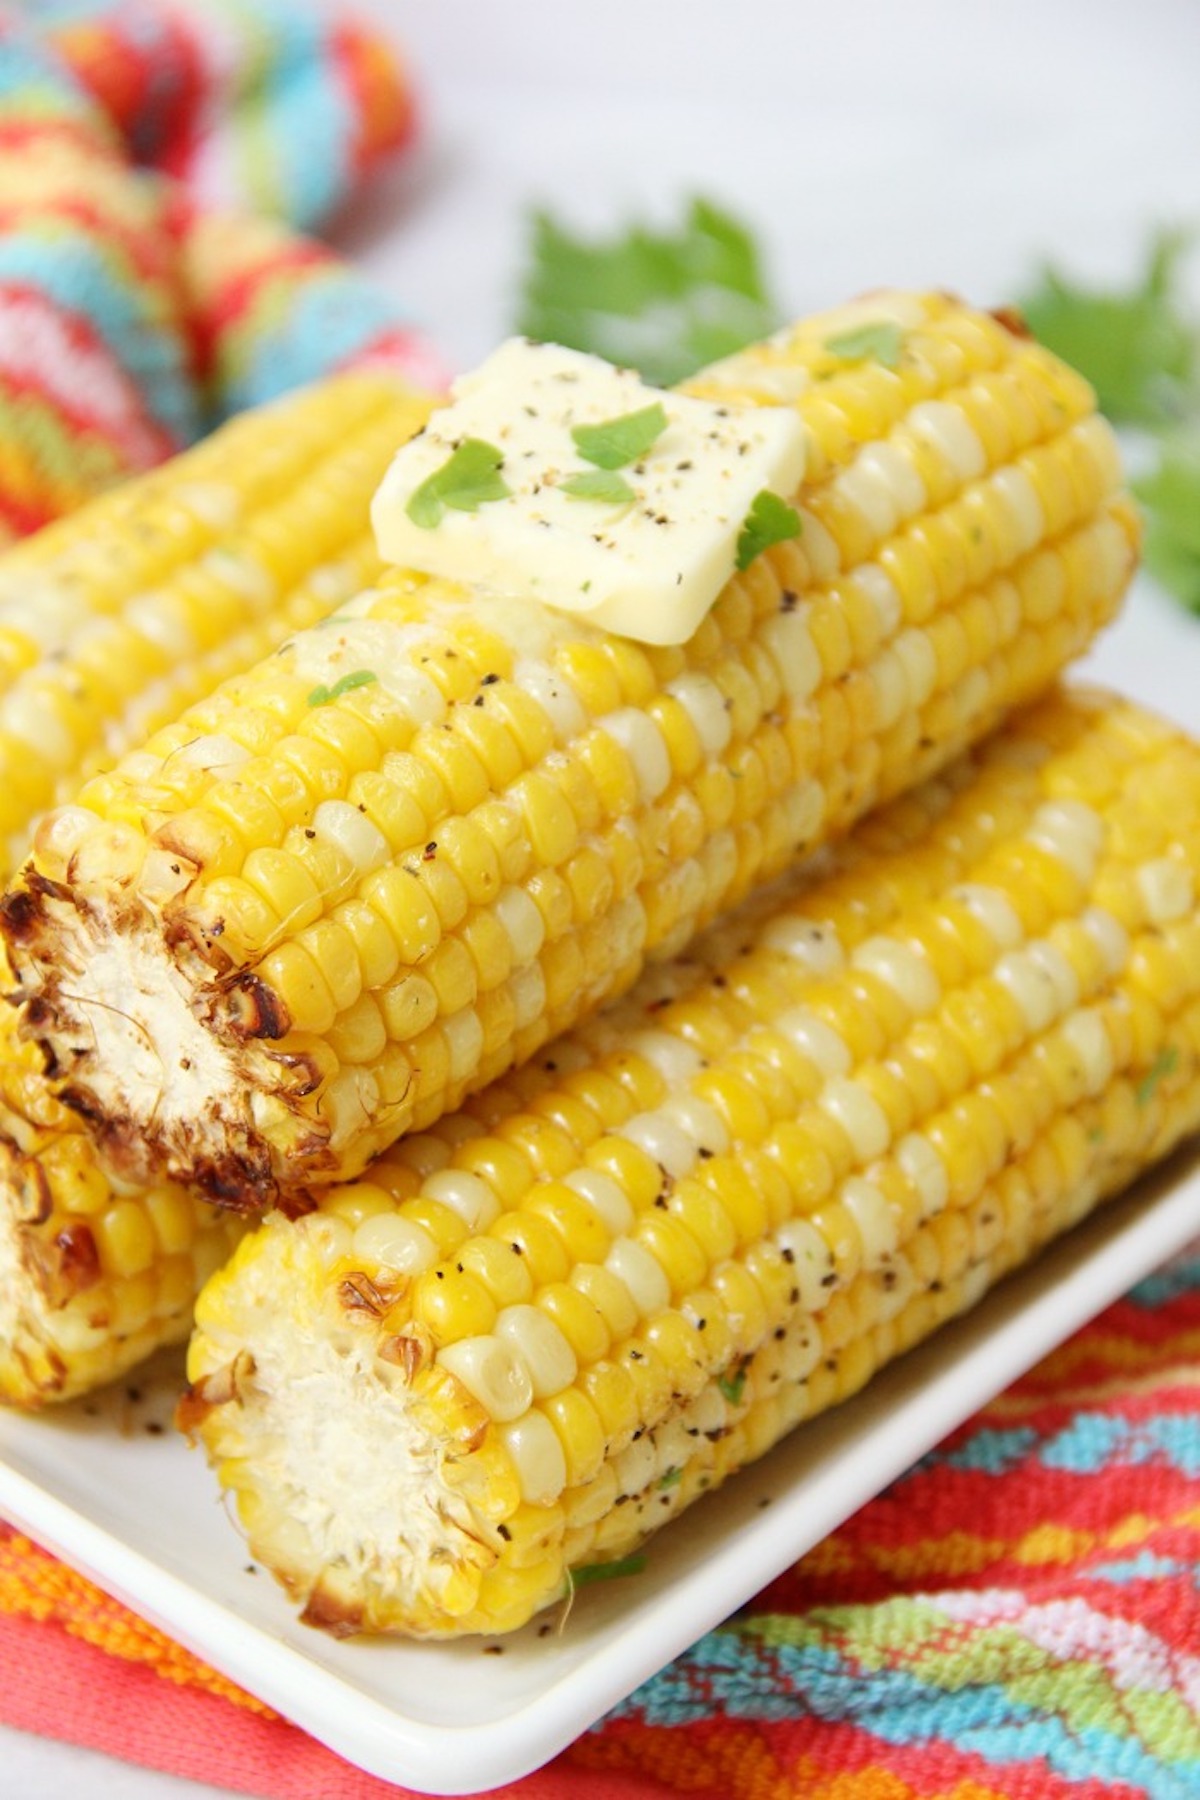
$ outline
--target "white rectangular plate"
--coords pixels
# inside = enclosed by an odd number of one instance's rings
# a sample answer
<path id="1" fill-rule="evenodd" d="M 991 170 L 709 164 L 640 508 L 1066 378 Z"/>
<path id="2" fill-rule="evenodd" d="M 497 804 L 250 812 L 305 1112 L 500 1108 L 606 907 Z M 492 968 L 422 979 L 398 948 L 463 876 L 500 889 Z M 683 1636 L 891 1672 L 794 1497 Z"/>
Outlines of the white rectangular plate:
<path id="1" fill-rule="evenodd" d="M 453 1645 L 330 1640 L 300 1625 L 272 1580 L 252 1570 L 199 1456 L 167 1429 L 179 1367 L 163 1360 L 146 1376 L 49 1416 L 0 1415 L 0 1512 L 250 1691 L 351 1761 L 380 1777 L 442 1795 L 496 1787 L 541 1765 L 708 1629 L 715 1626 L 1038 1358 L 1200 1232 L 1200 1154 L 1192 1151 L 1095 1216 L 928 1343 L 885 1370 L 855 1400 L 802 1428 L 768 1457 L 701 1502 L 652 1542 L 643 1573 L 581 1592 L 561 1633 L 534 1625 L 502 1642 L 474 1639 Z"/>

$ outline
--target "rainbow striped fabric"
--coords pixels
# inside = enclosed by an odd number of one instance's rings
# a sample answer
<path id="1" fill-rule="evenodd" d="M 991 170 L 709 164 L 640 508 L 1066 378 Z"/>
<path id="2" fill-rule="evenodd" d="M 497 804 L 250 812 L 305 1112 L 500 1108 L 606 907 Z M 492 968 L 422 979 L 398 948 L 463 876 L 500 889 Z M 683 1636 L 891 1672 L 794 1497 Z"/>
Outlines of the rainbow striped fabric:
<path id="1" fill-rule="evenodd" d="M 0 539 L 33 529 L 111 483 L 180 449 L 223 415 L 350 363 L 388 358 L 422 381 L 441 379 L 440 367 L 394 302 L 295 226 L 317 224 L 413 132 L 409 83 L 377 39 L 297 0 L 210 0 L 185 11 L 162 0 L 45 0 L 35 11 L 0 5 Z"/>

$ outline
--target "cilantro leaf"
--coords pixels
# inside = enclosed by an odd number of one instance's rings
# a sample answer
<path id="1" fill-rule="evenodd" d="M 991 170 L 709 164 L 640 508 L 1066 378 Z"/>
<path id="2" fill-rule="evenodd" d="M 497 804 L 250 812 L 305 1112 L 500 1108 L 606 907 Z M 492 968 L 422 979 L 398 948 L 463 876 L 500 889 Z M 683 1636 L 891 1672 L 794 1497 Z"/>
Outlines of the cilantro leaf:
<path id="1" fill-rule="evenodd" d="M 331 687 L 319 685 L 310 692 L 307 698 L 308 707 L 314 707 L 329 704 L 347 693 L 377 681 L 378 676 L 373 670 L 362 669 L 349 673 L 342 677 Z"/>
<path id="2" fill-rule="evenodd" d="M 581 455 L 602 470 L 616 470 L 635 462 L 648 452 L 667 427 L 667 416 L 661 403 L 656 402 L 649 406 L 594 425 L 580 425 L 572 429 L 571 436 Z"/>
<path id="3" fill-rule="evenodd" d="M 1181 298 L 1177 269 L 1188 240 L 1183 234 L 1164 232 L 1155 240 L 1142 281 L 1125 292 L 1100 292 L 1074 284 L 1052 268 L 1045 269 L 1039 286 L 1021 302 L 1021 310 L 1034 336 L 1087 377 L 1096 389 L 1101 409 L 1115 421 L 1158 428 L 1179 418 L 1200 392 L 1200 341 Z"/>
<path id="4" fill-rule="evenodd" d="M 572 474 L 559 483 L 560 490 L 572 498 L 585 499 L 612 504 L 627 504 L 636 498 L 635 491 L 619 473 L 599 468 Z"/>
<path id="5" fill-rule="evenodd" d="M 893 370 L 899 365 L 903 347 L 903 330 L 895 321 L 882 320 L 875 322 L 869 322 L 827 339 L 824 346 L 831 354 L 846 362 L 875 361 Z"/>
<path id="6" fill-rule="evenodd" d="M 741 1403 L 746 1385 L 747 1373 L 744 1364 L 740 1364 L 735 1368 L 728 1370 L 718 1377 L 718 1387 L 723 1396 L 731 1405 L 736 1406 Z"/>
<path id="7" fill-rule="evenodd" d="M 423 482 L 410 497 L 405 510 L 412 522 L 422 529 L 433 529 L 439 524 L 447 508 L 472 512 L 485 503 L 508 497 L 510 490 L 499 473 L 503 460 L 503 453 L 482 440 L 469 438 L 458 445 L 446 462 Z"/>
<path id="8" fill-rule="evenodd" d="M 801 530 L 801 520 L 795 508 L 769 489 L 762 489 L 755 497 L 738 538 L 736 549 L 736 567 L 742 572 L 764 551 L 772 545 L 797 536 Z"/>
<path id="9" fill-rule="evenodd" d="M 778 311 L 768 292 L 755 239 L 745 225 L 710 202 L 697 197 L 678 229 L 656 232 L 636 224 L 606 241 L 588 241 L 574 235 L 545 211 L 532 216 L 529 259 L 518 304 L 518 332 L 600 355 L 613 362 L 637 369 L 646 379 L 666 386 L 768 334 L 779 322 Z"/>

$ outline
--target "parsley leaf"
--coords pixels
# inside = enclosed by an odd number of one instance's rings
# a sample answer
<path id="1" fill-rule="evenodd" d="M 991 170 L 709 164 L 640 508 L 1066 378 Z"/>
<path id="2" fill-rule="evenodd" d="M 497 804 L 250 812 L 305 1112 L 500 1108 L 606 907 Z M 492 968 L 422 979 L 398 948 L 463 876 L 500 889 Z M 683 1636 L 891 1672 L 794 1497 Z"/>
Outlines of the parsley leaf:
<path id="1" fill-rule="evenodd" d="M 895 321 L 879 321 L 867 323 L 827 339 L 824 348 L 841 360 L 848 362 L 874 361 L 894 370 L 899 364 L 903 348 L 903 330 Z"/>
<path id="2" fill-rule="evenodd" d="M 423 482 L 409 498 L 405 511 L 414 524 L 423 529 L 433 529 L 439 524 L 447 508 L 472 512 L 485 503 L 506 498 L 511 492 L 499 474 L 504 454 L 482 440 L 469 438 L 458 445 L 446 462 Z"/>
<path id="3" fill-rule="evenodd" d="M 739 1364 L 735 1369 L 729 1370 L 718 1377 L 718 1387 L 723 1396 L 731 1405 L 736 1406 L 740 1404 L 743 1396 L 747 1377 L 746 1367 Z"/>
<path id="4" fill-rule="evenodd" d="M 755 497 L 738 538 L 736 549 L 736 568 L 742 572 L 764 551 L 772 545 L 797 536 L 801 531 L 801 520 L 795 508 L 769 489 L 762 489 Z"/>
<path id="5" fill-rule="evenodd" d="M 1181 296 L 1177 268 L 1188 241 L 1183 233 L 1162 232 L 1154 243 L 1143 278 L 1126 292 L 1100 292 L 1074 284 L 1052 268 L 1045 269 L 1039 287 L 1023 299 L 1020 308 L 1034 336 L 1087 377 L 1096 389 L 1101 409 L 1115 421 L 1157 428 L 1169 424 L 1195 403 L 1200 389 L 1200 342 Z"/>
<path id="6" fill-rule="evenodd" d="M 572 429 L 571 436 L 581 455 L 602 470 L 616 470 L 635 462 L 648 452 L 667 427 L 667 416 L 661 403 L 656 402 L 647 407 L 594 425 L 580 425 Z"/>
<path id="7" fill-rule="evenodd" d="M 666 386 L 768 334 L 779 322 L 778 311 L 768 292 L 755 239 L 745 225 L 710 202 L 697 197 L 678 228 L 657 233 L 636 224 L 606 241 L 588 241 L 575 236 L 545 211 L 532 217 L 530 254 L 519 301 L 517 330 L 528 336 L 596 354 L 639 371 L 647 380 Z"/>
<path id="8" fill-rule="evenodd" d="M 561 491 L 573 498 L 592 500 L 612 504 L 625 504 L 636 499 L 635 491 L 619 473 L 599 468 L 572 474 L 559 483 Z"/>
<path id="9" fill-rule="evenodd" d="M 1146 509 L 1144 560 L 1147 570 L 1188 609 L 1200 615 L 1200 429 L 1167 438 L 1161 445 L 1156 468 L 1133 482 L 1134 490 Z"/>
<path id="10" fill-rule="evenodd" d="M 607 1562 L 594 1563 L 577 1566 L 569 1571 L 569 1584 L 576 1587 L 603 1580 L 615 1579 L 640 1573 L 646 1568 L 646 1556 L 642 1553 L 636 1553 Z"/>
<path id="11" fill-rule="evenodd" d="M 378 681 L 375 671 L 364 669 L 349 673 L 342 677 L 331 687 L 319 685 L 310 692 L 307 698 L 308 707 L 314 707 L 330 704 L 344 694 Z"/>

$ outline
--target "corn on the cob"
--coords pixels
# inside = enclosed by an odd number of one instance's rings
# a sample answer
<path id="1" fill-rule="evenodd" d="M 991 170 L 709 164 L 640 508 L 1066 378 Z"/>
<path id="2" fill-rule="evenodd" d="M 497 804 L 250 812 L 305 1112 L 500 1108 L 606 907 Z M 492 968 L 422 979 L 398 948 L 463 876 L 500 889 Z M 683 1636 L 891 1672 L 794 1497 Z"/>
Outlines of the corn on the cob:
<path id="1" fill-rule="evenodd" d="M 70 1077 L 65 1096 L 87 1114 L 120 1167 L 165 1169 L 238 1206 L 256 1206 L 289 1186 L 350 1176 L 403 1131 L 424 1126 L 632 982 L 647 956 L 673 954 L 699 927 L 881 799 L 931 772 L 1038 690 L 1113 612 L 1133 566 L 1137 529 L 1109 433 L 1081 379 L 1004 323 L 938 296 L 872 301 L 904 326 L 898 366 L 848 361 L 842 346 L 864 307 L 822 316 L 698 379 L 696 389 L 751 399 L 790 390 L 811 439 L 800 539 L 774 548 L 732 580 L 687 646 L 648 649 L 548 609 L 393 570 L 331 623 L 186 714 L 45 824 L 22 887 L 3 908 L 33 1031 Z"/>
<path id="2" fill-rule="evenodd" d="M 426 1134 L 416 1134 L 301 1219 L 268 1218 L 201 1294 L 180 1422 L 199 1433 L 240 1514 L 251 1548 L 320 1626 L 436 1634 L 512 1628 L 563 1593 L 568 1569 L 626 1555 L 659 1525 L 805 1418 L 845 1396 L 1200 1124 L 1200 749 L 1132 705 L 1057 694 L 940 778 L 866 822 L 815 876 L 802 871 L 702 939 L 688 960 L 649 971 L 633 994 Z"/>
<path id="3" fill-rule="evenodd" d="M 338 379 L 231 424 L 197 449 L 117 491 L 0 557 L 0 866 L 7 877 L 40 808 L 237 669 L 252 664 L 298 626 L 308 625 L 354 592 L 377 568 L 365 513 L 398 434 L 419 424 L 430 404 L 383 374 Z M 195 1291 L 236 1242 L 236 1224 L 168 1182 L 143 1191 L 102 1169 L 77 1117 L 60 1102 L 35 1047 L 17 1041 L 15 1013 L 0 1009 L 0 1398 L 27 1405 L 74 1395 L 123 1372 L 160 1344 L 186 1336 Z"/>

